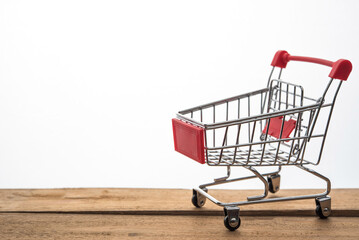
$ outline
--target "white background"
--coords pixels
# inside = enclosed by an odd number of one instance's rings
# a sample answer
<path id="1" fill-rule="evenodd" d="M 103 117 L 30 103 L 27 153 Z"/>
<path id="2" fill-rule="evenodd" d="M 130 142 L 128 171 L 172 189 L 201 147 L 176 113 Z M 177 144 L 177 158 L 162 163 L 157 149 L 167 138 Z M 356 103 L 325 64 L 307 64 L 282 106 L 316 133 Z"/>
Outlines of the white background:
<path id="1" fill-rule="evenodd" d="M 188 1 L 98 1 L 0 1 L 0 188 L 116 187 L 189 188 L 223 175 L 226 169 L 201 165 L 175 152 L 173 146 L 171 119 L 178 110 L 265 87 L 272 58 L 277 50 L 283 49 L 294 55 L 313 56 L 335 61 L 340 58 L 350 59 L 354 68 L 349 80 L 344 83 L 336 104 L 321 164 L 316 169 L 330 178 L 334 188 L 359 188 L 357 175 L 359 164 L 358 149 L 359 51 L 359 1 L 353 1 Z M 318 88 L 322 91 L 330 69 L 322 66 L 302 63 L 290 63 L 283 75 L 284 79 L 301 84 L 311 91 Z M 290 168 L 282 173 L 282 188 L 323 188 L 323 183 Z M 263 187 L 258 181 L 253 180 L 228 187 L 253 188 Z M 235 174 L 246 174 L 243 169 L 234 169 Z"/>

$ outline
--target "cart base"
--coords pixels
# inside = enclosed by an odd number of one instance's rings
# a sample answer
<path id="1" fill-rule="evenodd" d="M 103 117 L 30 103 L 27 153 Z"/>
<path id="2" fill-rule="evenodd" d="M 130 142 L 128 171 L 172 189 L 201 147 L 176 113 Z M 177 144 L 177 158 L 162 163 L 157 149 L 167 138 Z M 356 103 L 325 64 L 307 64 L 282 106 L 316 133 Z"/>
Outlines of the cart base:
<path id="1" fill-rule="evenodd" d="M 200 185 L 199 188 L 193 189 L 192 203 L 197 207 L 201 207 L 205 204 L 205 200 L 208 199 L 217 205 L 224 207 L 225 218 L 224 219 L 224 225 L 231 231 L 236 230 L 240 225 L 241 221 L 239 215 L 240 211 L 238 206 L 244 205 L 264 203 L 284 201 L 288 201 L 308 199 L 315 199 L 316 207 L 316 213 L 320 218 L 324 219 L 330 216 L 331 212 L 331 199 L 329 195 L 331 188 L 331 183 L 329 179 L 313 170 L 298 164 L 297 167 L 316 176 L 317 177 L 326 181 L 327 185 L 326 191 L 322 193 L 308 195 L 284 197 L 273 198 L 267 199 L 268 190 L 273 193 L 278 192 L 280 185 L 280 177 L 279 173 L 281 169 L 280 165 L 277 171 L 263 174 L 260 174 L 257 170 L 252 167 L 245 167 L 249 170 L 254 173 L 254 175 L 240 178 L 228 179 L 230 176 L 230 166 L 227 167 L 227 176 L 222 178 L 215 179 L 214 182 Z M 209 194 L 207 187 L 232 182 L 255 178 L 258 177 L 264 184 L 264 194 L 257 196 L 251 196 L 247 197 L 247 201 L 233 202 L 225 203 L 218 200 Z M 263 177 L 267 176 L 267 180 Z"/>

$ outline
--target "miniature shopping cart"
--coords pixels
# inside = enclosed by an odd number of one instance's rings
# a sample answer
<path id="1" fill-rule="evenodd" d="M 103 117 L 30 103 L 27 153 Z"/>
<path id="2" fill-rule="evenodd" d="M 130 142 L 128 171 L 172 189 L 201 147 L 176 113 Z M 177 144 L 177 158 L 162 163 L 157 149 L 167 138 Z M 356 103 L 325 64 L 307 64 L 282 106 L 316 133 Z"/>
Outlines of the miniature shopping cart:
<path id="1" fill-rule="evenodd" d="M 321 218 L 327 218 L 331 212 L 331 199 L 328 195 L 331 189 L 331 184 L 328 178 L 308 168 L 307 165 L 319 165 L 326 137 L 336 98 L 343 81 L 347 80 L 352 68 L 351 61 L 341 59 L 335 62 L 316 58 L 293 56 L 284 51 L 277 51 L 271 64 L 273 66 L 267 83 L 267 87 L 259 90 L 202 105 L 178 112 L 176 119 L 172 119 L 175 150 L 200 163 L 212 166 L 227 166 L 227 173 L 225 177 L 214 179 L 214 182 L 203 184 L 193 190 L 192 203 L 199 208 L 205 204 L 206 198 L 218 205 L 224 207 L 225 218 L 224 223 L 229 230 L 234 231 L 240 226 L 239 206 L 251 204 L 307 199 L 314 198 L 316 203 L 316 214 Z M 318 98 L 312 98 L 305 95 L 303 86 L 281 80 L 282 69 L 286 67 L 289 61 L 298 61 L 315 63 L 331 67 L 330 79 L 322 95 Z M 282 166 L 294 166 L 312 174 L 326 182 L 326 191 L 318 194 L 299 196 L 272 198 L 267 198 L 268 192 L 275 193 L 280 189 L 280 172 Z M 218 200 L 209 194 L 207 187 L 227 183 L 244 180 L 258 178 L 264 183 L 264 193 L 259 196 L 251 196 L 244 201 L 225 203 Z M 252 172 L 251 176 L 230 179 L 231 166 L 241 166 Z M 261 174 L 254 167 L 275 166 L 277 171 Z M 313 160 L 308 160 L 305 156 L 312 144 L 316 152 Z M 278 77 L 274 79 L 273 75 L 278 72 Z M 313 158 L 312 151 L 309 157 Z"/>

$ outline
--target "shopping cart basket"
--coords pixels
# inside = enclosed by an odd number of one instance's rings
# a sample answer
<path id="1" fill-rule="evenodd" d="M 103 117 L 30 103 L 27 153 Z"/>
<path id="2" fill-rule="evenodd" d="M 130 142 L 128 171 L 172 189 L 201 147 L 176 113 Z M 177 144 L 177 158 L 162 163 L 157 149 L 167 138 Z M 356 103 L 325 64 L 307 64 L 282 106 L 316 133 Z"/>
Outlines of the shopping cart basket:
<path id="1" fill-rule="evenodd" d="M 337 95 L 343 81 L 347 80 L 352 68 L 351 61 L 341 59 L 335 62 L 316 58 L 293 56 L 284 51 L 278 51 L 275 55 L 271 64 L 273 66 L 267 84 L 266 88 L 177 112 L 177 118 L 172 119 L 175 150 L 200 163 L 212 166 L 227 166 L 227 173 L 225 177 L 214 179 L 214 182 L 203 184 L 193 190 L 192 203 L 199 208 L 203 206 L 207 198 L 217 205 L 224 207 L 225 218 L 224 223 L 229 230 L 234 231 L 240 226 L 239 206 L 251 204 L 307 199 L 314 198 L 316 203 L 316 214 L 321 218 L 327 218 L 331 212 L 331 199 L 328 195 L 331 189 L 331 184 L 328 178 L 307 167 L 309 165 L 318 165 L 321 158 L 330 120 Z M 304 95 L 304 90 L 302 86 L 281 80 L 282 69 L 286 67 L 289 61 L 298 61 L 315 63 L 331 67 L 330 79 L 322 95 L 318 98 L 312 98 Z M 326 182 L 326 191 L 322 193 L 300 196 L 272 198 L 266 198 L 269 192 L 276 193 L 280 187 L 280 172 L 282 166 L 294 166 L 312 174 Z M 259 196 L 251 196 L 244 201 L 225 203 L 218 200 L 209 194 L 207 187 L 227 183 L 244 180 L 258 178 L 264 183 L 264 193 Z M 252 172 L 251 176 L 230 179 L 231 166 L 241 166 Z M 254 168 L 262 166 L 277 166 L 276 171 L 261 174 Z M 313 160 L 308 160 L 305 156 L 306 150 L 313 144 L 317 152 Z M 277 78 L 273 78 L 274 72 L 279 72 Z"/>

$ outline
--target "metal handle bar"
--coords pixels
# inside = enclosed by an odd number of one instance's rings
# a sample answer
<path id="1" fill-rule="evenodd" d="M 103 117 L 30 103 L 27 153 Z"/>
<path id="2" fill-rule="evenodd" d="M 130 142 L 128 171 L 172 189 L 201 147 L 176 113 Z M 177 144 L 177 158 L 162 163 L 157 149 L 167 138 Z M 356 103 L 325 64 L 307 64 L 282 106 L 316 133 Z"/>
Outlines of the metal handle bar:
<path id="1" fill-rule="evenodd" d="M 287 63 L 290 61 L 296 61 L 309 62 L 324 65 L 332 68 L 331 73 L 330 71 L 329 77 L 332 78 L 342 80 L 347 80 L 352 69 L 352 65 L 350 61 L 344 59 L 340 59 L 335 62 L 323 59 L 309 57 L 297 56 L 290 55 L 287 51 L 282 50 L 278 51 L 277 51 L 273 59 L 271 64 L 273 67 L 286 68 Z"/>

